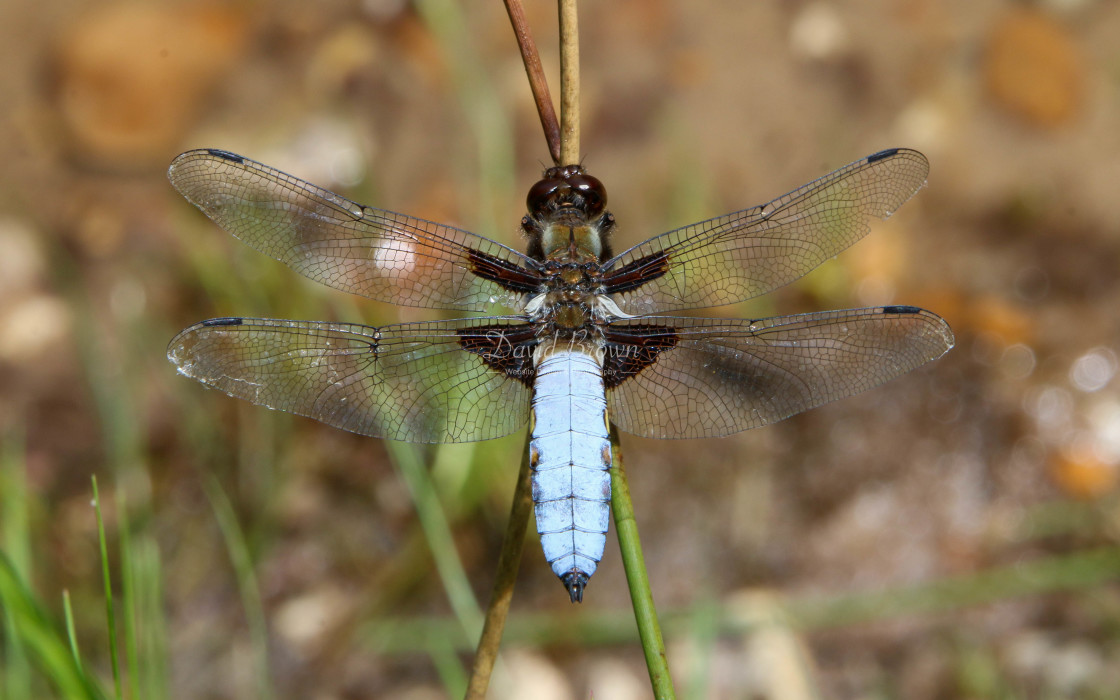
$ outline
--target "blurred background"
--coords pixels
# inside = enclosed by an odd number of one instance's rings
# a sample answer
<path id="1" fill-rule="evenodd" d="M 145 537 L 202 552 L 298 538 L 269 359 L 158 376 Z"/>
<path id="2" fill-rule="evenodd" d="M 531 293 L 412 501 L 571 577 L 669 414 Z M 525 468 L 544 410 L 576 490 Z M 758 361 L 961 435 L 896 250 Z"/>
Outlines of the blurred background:
<path id="1" fill-rule="evenodd" d="M 693 698 L 1114 698 L 1120 696 L 1120 379 L 1116 378 L 1120 337 L 1120 3 L 1103 0 L 888 0 L 729 3 L 620 0 L 581 3 L 584 165 L 606 184 L 618 223 L 616 250 L 686 223 L 761 203 L 865 155 L 894 145 L 921 149 L 932 163 L 928 187 L 863 241 L 799 282 L 763 299 L 710 312 L 737 318 L 886 303 L 918 304 L 946 317 L 958 346 L 940 361 L 873 391 L 731 439 L 668 442 L 622 437 L 634 501 L 679 692 Z M 438 317 L 349 297 L 307 281 L 220 230 L 173 192 L 163 173 L 179 151 L 214 146 L 244 154 L 366 203 L 460 226 L 516 247 L 525 196 L 548 156 L 502 3 L 417 0 L 204 3 L 46 0 L 0 5 L 0 533 L 4 624 L 0 678 L 10 698 L 97 697 L 67 666 L 62 593 L 68 590 L 82 662 L 103 688 L 113 688 L 91 474 L 99 479 L 126 697 L 435 698 L 459 694 L 496 563 L 525 434 L 475 445 L 424 448 L 373 441 L 235 401 L 176 375 L 164 351 L 176 331 L 206 317 L 235 315 L 380 323 Z M 530 534 L 492 697 L 644 698 L 649 692 L 617 548 L 613 540 L 581 606 L 571 606 Z M 555 3 L 528 0 L 527 10 L 556 95 Z"/>

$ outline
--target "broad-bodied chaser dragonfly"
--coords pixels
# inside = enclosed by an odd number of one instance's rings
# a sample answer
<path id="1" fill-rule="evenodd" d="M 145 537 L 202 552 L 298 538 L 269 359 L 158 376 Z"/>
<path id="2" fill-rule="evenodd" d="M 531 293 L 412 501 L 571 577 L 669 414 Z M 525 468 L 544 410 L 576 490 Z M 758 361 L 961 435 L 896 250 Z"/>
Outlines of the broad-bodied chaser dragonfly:
<path id="1" fill-rule="evenodd" d="M 235 237 L 314 280 L 340 290 L 402 305 L 474 312 L 505 306 L 515 314 L 370 327 L 356 324 L 222 317 L 188 327 L 172 340 L 167 355 L 183 374 L 239 398 L 369 436 L 420 443 L 477 441 L 508 435 L 531 420 L 530 453 L 536 520 L 546 559 L 576 603 L 603 554 L 609 515 L 611 450 L 607 421 L 630 433 L 651 438 L 714 438 L 765 425 L 819 405 L 869 389 L 943 355 L 955 342 L 946 321 L 926 310 L 900 305 L 744 320 L 653 315 L 669 311 L 722 305 L 756 297 L 797 279 L 868 234 L 871 218 L 887 218 L 925 184 L 929 164 L 919 152 L 905 149 L 881 150 L 766 204 L 663 233 L 616 255 L 609 240 L 615 224 L 603 185 L 580 166 L 550 167 L 529 192 L 521 228 L 528 241 L 526 254 L 464 230 L 362 205 L 259 163 L 223 150 L 205 149 L 182 153 L 171 164 L 168 178 L 182 195 Z"/>

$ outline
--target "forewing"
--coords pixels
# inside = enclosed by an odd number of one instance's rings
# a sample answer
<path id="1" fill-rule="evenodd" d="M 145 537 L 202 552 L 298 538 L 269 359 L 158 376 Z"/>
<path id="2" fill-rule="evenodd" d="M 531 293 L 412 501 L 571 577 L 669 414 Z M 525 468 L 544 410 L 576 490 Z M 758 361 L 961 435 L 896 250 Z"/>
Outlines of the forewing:
<path id="1" fill-rule="evenodd" d="M 639 315 L 679 309 L 724 305 L 758 296 L 797 279 L 868 234 L 871 218 L 886 219 L 925 184 L 929 164 L 921 153 L 909 149 L 892 149 L 861 159 L 769 203 L 671 231 L 639 244 L 606 263 L 603 284 L 624 312 Z"/>
<path id="2" fill-rule="evenodd" d="M 167 355 L 181 373 L 228 394 L 267 407 L 313 418 L 338 428 L 375 437 L 422 443 L 475 441 L 503 436 L 518 429 L 527 420 L 532 380 L 532 328 L 517 316 L 394 325 L 378 328 L 360 325 L 243 318 L 213 319 L 185 329 L 171 341 Z"/>
<path id="3" fill-rule="evenodd" d="M 604 368 L 610 419 L 621 429 L 641 436 L 664 438 L 692 438 L 722 436 L 772 423 L 825 403 L 865 391 L 943 355 L 955 342 L 947 322 L 930 312 L 907 305 L 793 315 L 753 321 L 670 317 L 650 317 L 616 322 L 608 328 Z"/>
<path id="4" fill-rule="evenodd" d="M 456 228 L 358 204 L 268 166 L 231 153 L 213 149 L 200 149 L 181 154 L 171 164 L 168 175 L 174 187 L 221 227 L 259 251 L 281 261 L 307 277 L 337 289 L 400 305 L 482 312 L 497 302 L 518 310 L 524 305 L 523 294 L 534 290 L 537 277 L 528 258 L 514 250 L 490 240 Z"/>

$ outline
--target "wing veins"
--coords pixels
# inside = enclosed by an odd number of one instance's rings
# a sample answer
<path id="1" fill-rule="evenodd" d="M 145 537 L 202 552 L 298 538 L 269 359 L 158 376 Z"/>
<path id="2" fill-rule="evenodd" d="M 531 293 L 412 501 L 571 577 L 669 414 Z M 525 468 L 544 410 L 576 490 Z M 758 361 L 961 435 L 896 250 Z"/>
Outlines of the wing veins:
<path id="1" fill-rule="evenodd" d="M 512 248 L 459 228 L 360 204 L 271 167 L 234 154 L 204 149 L 182 153 L 172 164 L 168 174 L 177 190 L 222 227 L 250 246 L 281 261 L 313 280 L 349 292 L 406 305 L 481 311 L 498 301 L 517 308 L 523 303 L 521 292 L 479 272 L 471 263 L 476 251 L 519 269 L 533 269 L 529 258 Z"/>
<path id="2" fill-rule="evenodd" d="M 628 283 L 618 292 L 620 307 L 629 313 L 644 314 L 673 309 L 720 305 L 756 296 L 793 281 L 869 233 L 872 219 L 887 217 L 924 185 L 929 165 L 919 152 L 896 148 L 861 159 L 760 206 L 752 207 L 660 234 L 631 248 L 604 264 L 604 271 L 626 269 L 624 280 L 647 277 L 641 284 Z M 766 269 L 767 260 L 779 265 L 775 270 Z"/>

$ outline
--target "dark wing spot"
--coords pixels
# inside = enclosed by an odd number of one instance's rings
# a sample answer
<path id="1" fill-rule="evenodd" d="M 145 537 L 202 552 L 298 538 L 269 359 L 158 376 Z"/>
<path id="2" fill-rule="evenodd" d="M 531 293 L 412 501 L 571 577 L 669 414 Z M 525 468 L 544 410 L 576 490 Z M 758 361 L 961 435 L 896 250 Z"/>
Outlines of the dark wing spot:
<path id="1" fill-rule="evenodd" d="M 527 269 L 516 264 L 474 249 L 470 249 L 468 255 L 469 268 L 472 273 L 480 277 L 494 282 L 508 290 L 523 293 L 532 293 L 538 291 L 542 284 L 542 279 L 535 271 Z"/>
<path id="2" fill-rule="evenodd" d="M 535 368 L 533 364 L 533 351 L 537 343 L 535 328 L 529 324 L 511 325 L 496 324 L 458 330 L 460 346 L 466 351 L 479 356 L 488 367 L 526 385 L 531 387 L 535 378 Z"/>
<path id="3" fill-rule="evenodd" d="M 898 314 L 907 315 L 918 314 L 922 312 L 922 309 L 913 306 L 905 305 L 896 305 L 892 306 L 887 306 L 882 308 L 882 313 L 887 314 Z"/>
<path id="4" fill-rule="evenodd" d="M 201 326 L 235 326 L 243 324 L 243 318 L 237 317 L 228 317 L 226 318 L 221 318 L 209 319 L 202 322 Z"/>
<path id="5" fill-rule="evenodd" d="M 234 153 L 219 149 L 207 149 L 207 152 L 211 155 L 240 164 L 244 162 L 244 158 Z"/>
<path id="6" fill-rule="evenodd" d="M 880 151 L 867 157 L 866 161 L 870 164 L 892 156 L 899 152 L 900 148 L 893 148 Z"/>
<path id="7" fill-rule="evenodd" d="M 669 255 L 665 252 L 661 251 L 635 260 L 609 273 L 603 278 L 604 292 L 608 294 L 615 294 L 633 290 L 647 283 L 664 275 L 668 270 Z"/>
<path id="8" fill-rule="evenodd" d="M 617 327 L 609 327 L 603 332 L 606 341 L 603 368 L 604 385 L 608 389 L 614 388 L 656 362 L 657 358 L 661 353 L 678 345 L 679 337 L 675 328 L 651 324 L 634 324 Z"/>

